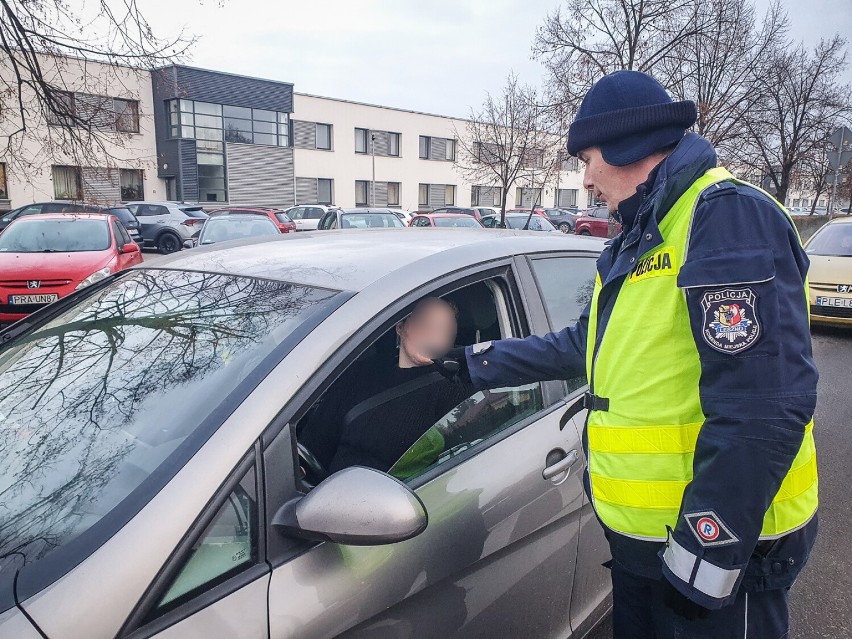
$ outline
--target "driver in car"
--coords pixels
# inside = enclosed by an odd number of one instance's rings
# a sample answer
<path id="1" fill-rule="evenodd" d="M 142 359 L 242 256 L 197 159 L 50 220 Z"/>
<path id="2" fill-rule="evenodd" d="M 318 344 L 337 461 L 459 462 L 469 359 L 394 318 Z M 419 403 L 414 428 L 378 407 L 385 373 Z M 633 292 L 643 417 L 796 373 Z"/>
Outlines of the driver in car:
<path id="1" fill-rule="evenodd" d="M 457 310 L 452 304 L 438 297 L 428 297 L 419 301 L 408 316 L 397 324 L 398 350 L 396 361 L 382 356 L 374 356 L 355 363 L 336 381 L 316 408 L 307 417 L 300 431 L 300 441 L 330 473 L 356 464 L 387 472 L 418 438 L 444 415 L 474 392 L 467 384 L 454 384 L 434 369 L 431 359 L 443 357 L 454 346 L 457 330 Z"/>

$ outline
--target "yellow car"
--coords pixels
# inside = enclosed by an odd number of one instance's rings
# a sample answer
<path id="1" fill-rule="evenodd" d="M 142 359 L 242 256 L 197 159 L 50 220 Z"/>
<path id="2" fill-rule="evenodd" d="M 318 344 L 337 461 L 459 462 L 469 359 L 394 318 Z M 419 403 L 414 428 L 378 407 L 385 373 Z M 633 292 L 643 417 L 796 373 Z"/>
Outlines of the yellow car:
<path id="1" fill-rule="evenodd" d="M 821 227 L 805 244 L 805 249 L 810 259 L 809 273 L 811 321 L 814 323 L 852 326 L 852 217 L 842 217 L 833 220 Z"/>

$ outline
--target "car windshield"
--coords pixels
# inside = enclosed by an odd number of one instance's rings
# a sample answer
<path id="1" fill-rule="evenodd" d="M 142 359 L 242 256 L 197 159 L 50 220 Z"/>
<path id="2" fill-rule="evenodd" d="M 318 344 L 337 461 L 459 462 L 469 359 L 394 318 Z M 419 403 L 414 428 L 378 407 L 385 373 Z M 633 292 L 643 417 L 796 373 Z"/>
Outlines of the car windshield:
<path id="1" fill-rule="evenodd" d="M 124 207 L 119 207 L 117 208 L 113 208 L 108 210 L 108 212 L 114 215 L 123 222 L 131 222 L 135 221 L 134 217 L 128 208 Z"/>
<path id="2" fill-rule="evenodd" d="M 232 240 L 275 235 L 279 234 L 277 227 L 267 218 L 259 216 L 236 217 L 232 216 L 217 216 L 209 219 L 204 226 L 199 237 L 199 244 L 210 244 Z"/>
<path id="3" fill-rule="evenodd" d="M 95 219 L 84 219 L 69 217 L 69 219 L 29 219 L 17 221 L 8 227 L 0 237 L 0 252 L 21 253 L 103 251 L 110 247 L 111 241 L 108 226 L 105 220 Z"/>
<path id="4" fill-rule="evenodd" d="M 852 257 L 852 223 L 846 223 L 836 224 L 828 224 L 808 242 L 806 248 L 806 253 L 814 255 Z"/>
<path id="5" fill-rule="evenodd" d="M 180 210 L 188 216 L 195 218 L 207 218 L 208 216 L 201 207 L 180 207 Z"/>
<path id="6" fill-rule="evenodd" d="M 476 228 L 481 228 L 481 224 L 474 218 L 469 216 L 462 216 L 458 217 L 434 217 L 433 219 L 435 226 L 440 227 Z"/>
<path id="7" fill-rule="evenodd" d="M 292 221 L 286 213 L 282 212 L 276 212 L 275 215 L 279 222 L 284 223 L 288 223 L 292 222 Z"/>
<path id="8" fill-rule="evenodd" d="M 528 214 L 524 215 L 514 215 L 506 217 L 506 222 L 509 228 L 513 229 L 522 230 L 530 219 L 526 230 L 537 231 L 555 231 L 556 229 L 548 220 L 541 216 L 536 214 L 531 215 Z"/>
<path id="9" fill-rule="evenodd" d="M 385 214 L 379 213 L 347 213 L 342 215 L 341 228 L 357 228 L 361 229 L 372 228 L 404 228 L 404 225 L 396 215 L 389 213 Z"/>
<path id="10" fill-rule="evenodd" d="M 0 498 L 0 574 L 12 565 L 37 561 L 91 530 L 93 536 L 114 534 L 119 516 L 132 516 L 151 497 L 139 497 L 149 489 L 155 492 L 190 458 L 248 392 L 266 375 L 294 343 L 291 334 L 307 321 L 320 321 L 331 311 L 338 292 L 277 281 L 208 273 L 151 269 L 128 272 L 103 288 L 96 289 L 61 314 L 18 335 L 0 349 Z M 129 515 L 107 516 L 118 504 Z M 67 552 L 79 552 L 81 539 Z"/>

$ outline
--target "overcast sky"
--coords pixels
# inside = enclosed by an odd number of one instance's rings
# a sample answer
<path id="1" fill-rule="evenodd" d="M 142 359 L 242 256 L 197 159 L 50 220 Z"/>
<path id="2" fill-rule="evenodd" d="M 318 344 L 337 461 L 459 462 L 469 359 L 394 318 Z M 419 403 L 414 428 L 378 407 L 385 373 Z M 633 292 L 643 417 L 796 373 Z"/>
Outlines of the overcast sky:
<path id="1" fill-rule="evenodd" d="M 498 92 L 509 69 L 517 72 L 523 82 L 541 86 L 545 80 L 542 66 L 529 58 L 535 29 L 560 0 L 430 0 L 421 3 L 408 0 L 283 0 L 143 0 L 139 3 L 157 33 L 163 36 L 173 34 L 181 27 L 201 38 L 192 50 L 190 63 L 195 66 L 294 83 L 295 91 L 456 116 L 467 116 L 470 105 L 481 104 L 485 91 Z M 791 37 L 813 44 L 830 31 L 838 31 L 852 38 L 852 13 L 849 0 L 784 0 L 792 23 Z M 759 11 L 763 13 L 770 0 L 756 0 Z M 852 64 L 843 75 L 852 83 Z"/>

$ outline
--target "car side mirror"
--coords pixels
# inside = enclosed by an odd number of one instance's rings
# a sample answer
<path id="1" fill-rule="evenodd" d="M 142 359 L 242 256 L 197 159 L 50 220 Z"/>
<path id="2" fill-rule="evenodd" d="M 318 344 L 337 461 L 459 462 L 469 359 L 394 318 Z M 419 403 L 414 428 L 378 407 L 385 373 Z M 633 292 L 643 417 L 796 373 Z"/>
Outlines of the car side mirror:
<path id="1" fill-rule="evenodd" d="M 190 249 L 194 247 L 194 244 L 192 240 L 185 240 L 183 243 L 183 248 Z"/>
<path id="2" fill-rule="evenodd" d="M 139 252 L 140 250 L 139 246 L 134 242 L 124 244 L 121 248 L 120 252 L 123 254 L 130 253 Z"/>
<path id="3" fill-rule="evenodd" d="M 428 517 L 422 501 L 407 485 L 386 474 L 369 468 L 354 466 L 337 472 L 323 481 L 307 494 L 288 501 L 274 515 L 271 525 L 284 534 L 299 538 L 362 546 L 384 545 L 404 541 L 420 534 L 427 527 Z"/>

